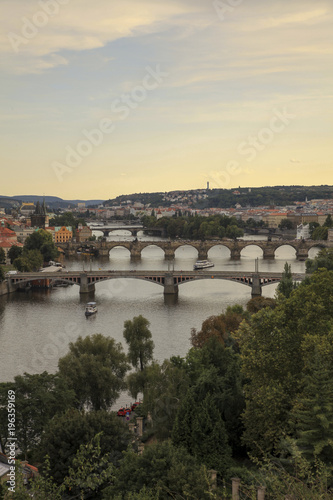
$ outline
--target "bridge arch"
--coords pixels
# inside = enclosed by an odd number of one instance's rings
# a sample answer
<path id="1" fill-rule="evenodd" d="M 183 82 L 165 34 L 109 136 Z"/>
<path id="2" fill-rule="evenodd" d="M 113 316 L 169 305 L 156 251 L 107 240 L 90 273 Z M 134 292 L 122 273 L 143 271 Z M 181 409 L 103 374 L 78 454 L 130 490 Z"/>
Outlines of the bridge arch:
<path id="1" fill-rule="evenodd" d="M 251 257 L 252 259 L 258 257 L 263 257 L 264 253 L 262 246 L 259 244 L 254 243 L 256 242 L 252 242 L 248 244 L 245 244 L 240 253 L 241 257 Z M 246 255 L 248 254 L 252 253 L 251 254 L 253 255 Z"/>
<path id="2" fill-rule="evenodd" d="M 113 228 L 105 230 L 104 229 L 104 233 L 108 236 L 112 235 L 111 234 L 111 233 L 115 236 L 132 236 L 133 234 L 132 230 L 130 229 L 117 229 L 119 228 L 111 229 Z M 124 234 L 125 233 L 127 234 Z"/>
<path id="3" fill-rule="evenodd" d="M 275 258 L 279 258 L 279 251 L 281 248 L 288 249 L 288 251 L 290 254 L 291 255 L 283 258 L 296 258 L 297 254 L 297 246 L 290 242 L 281 242 L 281 244 L 277 244 L 275 248 L 274 253 Z"/>
<path id="4" fill-rule="evenodd" d="M 208 250 L 208 257 L 220 257 L 230 258 L 231 254 L 230 248 L 226 245 L 221 243 L 216 243 L 211 246 Z"/>
<path id="5" fill-rule="evenodd" d="M 117 244 L 113 245 L 109 248 L 109 258 L 113 257 L 112 256 L 112 252 L 114 257 L 118 252 L 118 256 L 125 257 L 130 257 L 131 255 L 130 249 L 128 245 L 124 244 L 121 242 L 117 242 Z M 115 249 L 115 252 L 112 251 L 114 251 Z M 125 253 L 126 250 L 126 255 Z M 120 249 L 120 253 L 119 251 Z"/>
<path id="6" fill-rule="evenodd" d="M 157 243 L 150 243 L 148 244 L 143 244 L 141 247 L 141 257 L 145 257 L 152 251 L 157 249 L 158 251 L 158 255 L 155 255 L 154 258 L 160 258 L 165 257 L 165 250 Z"/>
<path id="7" fill-rule="evenodd" d="M 182 256 L 182 252 L 191 249 L 191 252 L 193 254 L 188 257 L 195 257 L 197 258 L 199 254 L 198 248 L 193 244 L 189 243 L 182 243 L 178 245 L 175 249 L 175 257 L 181 258 Z M 192 250 L 193 248 L 193 252 Z"/>

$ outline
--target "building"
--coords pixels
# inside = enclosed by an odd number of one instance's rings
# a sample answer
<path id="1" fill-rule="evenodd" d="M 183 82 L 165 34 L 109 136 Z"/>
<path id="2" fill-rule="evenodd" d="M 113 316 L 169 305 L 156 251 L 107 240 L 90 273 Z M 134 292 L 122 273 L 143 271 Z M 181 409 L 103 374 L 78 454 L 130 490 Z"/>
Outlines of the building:
<path id="1" fill-rule="evenodd" d="M 10 229 L 4 227 L 0 227 L 0 247 L 4 250 L 6 258 L 11 247 L 14 246 L 23 247 L 23 244 L 18 242 L 17 239 L 16 233 Z"/>
<path id="2" fill-rule="evenodd" d="M 67 227 L 64 226 L 60 227 L 55 227 L 54 230 L 55 231 L 54 235 L 55 239 L 54 238 L 55 243 L 64 243 L 68 241 L 72 240 L 73 234 L 72 227 Z"/>
<path id="3" fill-rule="evenodd" d="M 17 239 L 19 242 L 24 243 L 28 236 L 29 236 L 37 229 L 26 226 L 28 227 L 18 226 L 14 228 L 15 234 L 16 232 Z"/>
<path id="4" fill-rule="evenodd" d="M 44 200 L 42 205 L 40 205 L 39 201 L 37 201 L 35 210 L 33 214 L 31 216 L 31 226 L 45 229 L 45 226 L 48 225 L 49 219 L 46 212 L 45 200 Z"/>
<path id="5" fill-rule="evenodd" d="M 23 203 L 21 207 L 20 208 L 20 212 L 23 216 L 28 217 L 29 217 L 33 214 L 34 214 L 36 208 L 34 204 L 35 203 Z"/>
<path id="6" fill-rule="evenodd" d="M 89 240 L 90 237 L 92 237 L 92 230 L 87 226 L 80 226 L 76 232 L 76 240 L 77 242 L 81 242 Z"/>
<path id="7" fill-rule="evenodd" d="M 301 224 L 297 226 L 297 230 L 296 239 L 299 240 L 303 240 L 310 239 L 310 228 L 309 224 Z"/>

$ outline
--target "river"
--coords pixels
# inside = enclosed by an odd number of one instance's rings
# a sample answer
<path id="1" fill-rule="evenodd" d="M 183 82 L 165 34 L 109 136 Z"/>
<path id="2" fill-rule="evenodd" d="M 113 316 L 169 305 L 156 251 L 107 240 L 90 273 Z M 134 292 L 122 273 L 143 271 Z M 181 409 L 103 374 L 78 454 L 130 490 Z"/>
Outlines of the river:
<path id="1" fill-rule="evenodd" d="M 208 316 L 222 313 L 230 305 L 238 303 L 245 306 L 251 295 L 251 288 L 224 280 L 202 280 L 180 285 L 178 299 L 164 297 L 162 287 L 140 280 L 123 279 L 103 282 L 96 285 L 95 295 L 89 298 L 98 303 L 98 313 L 86 319 L 83 308 L 89 297 L 80 296 L 78 286 L 21 293 L 17 292 L 0 298 L 0 381 L 10 381 L 18 374 L 29 373 L 56 372 L 58 359 L 66 354 L 69 342 L 75 341 L 79 337 L 99 333 L 112 337 L 126 348 L 123 336 L 123 322 L 141 314 L 150 321 L 150 328 L 155 345 L 154 356 L 159 362 L 173 355 L 184 356 L 190 347 L 191 328 L 200 329 L 202 323 Z M 262 249 L 256 246 L 250 246 L 243 250 L 240 261 L 230 261 L 229 250 L 224 247 L 215 247 L 209 251 L 209 259 L 213 261 L 217 270 L 254 271 L 255 258 L 259 257 L 259 270 L 282 271 L 285 263 L 290 263 L 293 272 L 305 272 L 305 263 L 296 260 L 294 250 L 289 245 L 277 249 L 275 260 L 262 260 Z M 128 250 L 119 247 L 112 250 L 109 259 L 88 259 L 84 257 L 64 261 L 67 269 L 137 269 L 166 270 L 170 266 L 161 249 L 153 246 L 143 249 L 141 261 L 131 261 Z M 197 259 L 197 252 L 193 247 L 187 246 L 178 249 L 172 265 L 175 269 L 190 270 Z M 276 285 L 263 286 L 263 296 L 274 297 Z M 111 240 L 131 238 L 124 233 L 112 233 Z M 146 237 L 139 233 L 138 238 L 153 240 L 159 238 Z M 316 250 L 311 249 L 310 257 L 315 256 Z"/>

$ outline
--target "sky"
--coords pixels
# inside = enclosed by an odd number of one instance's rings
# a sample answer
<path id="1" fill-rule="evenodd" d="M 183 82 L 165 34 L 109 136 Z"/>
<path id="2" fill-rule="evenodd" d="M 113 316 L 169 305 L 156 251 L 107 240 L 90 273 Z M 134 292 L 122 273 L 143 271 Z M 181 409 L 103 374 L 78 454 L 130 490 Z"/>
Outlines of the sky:
<path id="1" fill-rule="evenodd" d="M 333 184 L 332 154 L 333 132 L 332 106 L 333 4 L 331 0 L 179 0 L 44 0 L 1 0 L 0 37 L 1 175 L 0 194 L 11 196 L 27 194 L 60 196 L 65 199 L 108 199 L 122 194 L 204 188 L 225 188 L 299 184 L 308 185 Z"/>

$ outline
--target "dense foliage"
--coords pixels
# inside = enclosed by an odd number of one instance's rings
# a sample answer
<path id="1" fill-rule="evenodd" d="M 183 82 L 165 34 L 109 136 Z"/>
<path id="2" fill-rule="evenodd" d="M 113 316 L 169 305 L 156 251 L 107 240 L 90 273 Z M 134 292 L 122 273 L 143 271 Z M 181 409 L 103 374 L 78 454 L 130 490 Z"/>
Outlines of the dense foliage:
<path id="1" fill-rule="evenodd" d="M 234 239 L 243 236 L 244 232 L 242 228 L 243 222 L 234 217 L 222 216 L 219 215 L 207 217 L 197 215 L 193 216 L 164 217 L 157 219 L 153 216 L 145 216 L 141 219 L 148 232 L 150 227 L 159 227 L 164 229 L 166 235 L 171 238 L 179 237 L 184 239 L 203 240 L 211 238 L 221 238 L 225 237 Z"/>
<path id="2" fill-rule="evenodd" d="M 199 331 L 192 331 L 192 346 L 184 358 L 175 357 L 160 363 L 153 360 L 153 345 L 148 321 L 140 316 L 124 323 L 124 335 L 129 347 L 128 357 L 113 339 L 97 334 L 70 344 L 68 354 L 59 361 L 59 373 L 17 376 L 14 382 L 0 385 L 0 434 L 2 446 L 6 447 L 6 399 L 8 389 L 14 387 L 17 394 L 19 448 L 41 464 L 47 454 L 51 475 L 47 474 L 47 464 L 41 467 L 42 477 L 34 483 L 33 498 L 91 498 L 138 499 L 229 498 L 230 477 L 240 476 L 247 498 L 256 498 L 256 485 L 265 484 L 269 498 L 283 500 L 287 497 L 312 500 L 332 498 L 333 481 L 333 270 L 329 270 L 332 252 L 324 251 L 314 261 L 319 268 L 296 288 L 292 285 L 289 265 L 285 267 L 284 277 L 275 299 L 258 298 L 250 300 L 245 311 L 240 305 L 228 308 L 223 314 L 208 318 Z M 144 436 L 129 434 L 126 424 L 109 409 L 125 385 L 129 359 L 135 369 L 126 379 L 128 389 L 135 399 L 140 391 L 143 401 L 135 413 L 145 418 Z M 209 472 L 212 468 L 218 475 L 217 489 L 212 489 Z M 137 453 L 144 443 L 144 452 Z"/>

